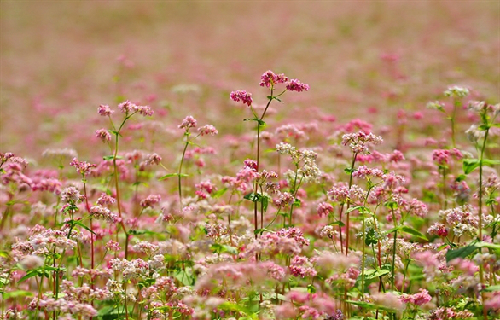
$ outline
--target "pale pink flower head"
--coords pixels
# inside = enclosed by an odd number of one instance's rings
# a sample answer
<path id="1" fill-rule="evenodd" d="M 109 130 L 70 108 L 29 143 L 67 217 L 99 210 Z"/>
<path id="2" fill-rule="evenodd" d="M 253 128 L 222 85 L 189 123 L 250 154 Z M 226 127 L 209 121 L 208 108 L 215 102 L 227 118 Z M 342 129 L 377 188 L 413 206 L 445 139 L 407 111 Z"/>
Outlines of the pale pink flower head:
<path id="1" fill-rule="evenodd" d="M 95 134 L 98 139 L 99 137 L 102 141 L 103 142 L 111 141 L 112 137 L 108 130 L 104 129 L 98 129 L 100 130 L 96 130 Z"/>
<path id="2" fill-rule="evenodd" d="M 97 166 L 95 164 L 91 164 L 87 162 L 83 161 L 79 161 L 77 158 L 73 158 L 69 165 L 75 167 L 78 172 L 83 175 L 87 175 L 90 174 L 91 170 Z"/>
<path id="3" fill-rule="evenodd" d="M 141 204 L 142 207 L 153 207 L 158 203 L 159 203 L 161 199 L 160 195 L 149 195 L 146 199 L 142 200 L 140 204 Z"/>
<path id="4" fill-rule="evenodd" d="M 111 212 L 108 208 L 98 205 L 99 206 L 94 206 L 90 208 L 90 212 L 91 216 L 97 219 L 102 220 L 107 220 L 108 222 L 115 223 L 119 221 L 121 219 L 116 214 Z"/>
<path id="5" fill-rule="evenodd" d="M 155 113 L 154 112 L 149 106 L 139 106 L 138 105 L 137 110 L 141 115 L 146 116 L 151 116 Z"/>
<path id="6" fill-rule="evenodd" d="M 102 116 L 109 116 L 114 113 L 114 109 L 113 111 L 108 105 L 100 105 L 98 108 L 98 113 Z"/>
<path id="7" fill-rule="evenodd" d="M 397 311 L 398 314 L 401 315 L 405 308 L 405 306 L 402 301 L 401 301 L 397 295 L 391 292 L 386 292 L 388 293 L 377 293 L 371 296 L 375 304 L 384 306 L 389 308 L 389 309 Z"/>
<path id="8" fill-rule="evenodd" d="M 196 127 L 196 122 L 197 124 L 196 118 L 195 120 L 192 116 L 188 116 L 182 121 L 181 125 L 178 125 L 178 128 L 183 129 L 187 129 Z"/>
<path id="9" fill-rule="evenodd" d="M 97 203 L 98 205 L 103 206 L 108 206 L 115 203 L 116 200 L 111 196 L 106 194 L 107 193 L 102 193 L 100 197 L 98 198 Z"/>
<path id="10" fill-rule="evenodd" d="M 328 214 L 334 211 L 334 209 L 332 205 L 326 202 L 321 202 L 318 206 L 317 208 L 317 212 L 320 218 L 321 217 L 328 216 Z"/>
<path id="11" fill-rule="evenodd" d="M 286 86 L 287 90 L 300 92 L 303 91 L 308 91 L 310 88 L 308 84 L 304 84 L 302 83 L 297 79 L 291 79 L 290 81 Z"/>
<path id="12" fill-rule="evenodd" d="M 205 125 L 201 127 L 198 130 L 201 136 L 208 135 L 209 135 L 213 136 L 218 134 L 218 130 L 212 125 Z"/>
<path id="13" fill-rule="evenodd" d="M 105 246 L 108 251 L 116 252 L 120 251 L 120 246 L 118 242 L 111 240 L 109 240 Z"/>
<path id="14" fill-rule="evenodd" d="M 133 103 L 127 100 L 128 101 L 123 102 L 118 105 L 118 107 L 122 113 L 124 113 L 128 114 L 137 112 L 138 109 L 137 105 L 133 104 Z"/>
<path id="15" fill-rule="evenodd" d="M 230 95 L 231 100 L 235 101 L 236 102 L 240 102 L 240 101 L 250 107 L 253 101 L 252 96 L 253 95 L 245 90 L 237 90 L 231 92 Z"/>
<path id="16" fill-rule="evenodd" d="M 288 81 L 288 77 L 287 77 L 283 74 L 278 74 L 278 75 L 273 72 L 269 70 L 264 73 L 263 73 L 261 77 L 261 81 L 259 85 L 263 87 L 270 87 L 275 85 L 276 84 L 280 83 L 284 83 Z"/>
<path id="17" fill-rule="evenodd" d="M 400 300 L 405 303 L 408 303 L 416 305 L 422 305 L 426 304 L 432 300 L 432 298 L 429 294 L 427 290 L 425 289 L 419 288 L 419 293 L 413 294 L 405 294 L 401 295 Z"/>

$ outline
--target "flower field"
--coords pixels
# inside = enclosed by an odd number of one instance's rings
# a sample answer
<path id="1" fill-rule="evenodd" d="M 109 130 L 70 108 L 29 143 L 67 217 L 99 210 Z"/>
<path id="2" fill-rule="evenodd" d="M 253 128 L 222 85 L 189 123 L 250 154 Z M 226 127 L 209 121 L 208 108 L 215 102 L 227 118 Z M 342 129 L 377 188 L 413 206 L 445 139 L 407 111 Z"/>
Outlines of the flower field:
<path id="1" fill-rule="evenodd" d="M 214 319 L 435 320 L 500 319 L 500 36 L 498 32 L 499 3 L 491 1 L 269 1 L 99 2 L 3 1 L 0 5 L 1 47 L 0 100 L 0 319 L 101 320 Z"/>

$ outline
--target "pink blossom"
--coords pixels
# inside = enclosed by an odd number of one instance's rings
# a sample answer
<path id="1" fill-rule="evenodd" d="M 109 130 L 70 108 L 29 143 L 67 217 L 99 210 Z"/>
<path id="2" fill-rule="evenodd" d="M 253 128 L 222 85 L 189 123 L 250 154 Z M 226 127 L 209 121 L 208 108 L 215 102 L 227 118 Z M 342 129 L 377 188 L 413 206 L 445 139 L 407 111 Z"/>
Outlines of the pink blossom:
<path id="1" fill-rule="evenodd" d="M 252 96 L 253 95 L 245 90 L 237 90 L 231 92 L 230 95 L 231 100 L 235 101 L 236 102 L 240 102 L 240 101 L 244 104 L 251 106 L 251 105 L 253 101 Z"/>
<path id="2" fill-rule="evenodd" d="M 263 87 L 270 87 L 275 85 L 276 84 L 280 83 L 284 83 L 288 81 L 288 77 L 287 77 L 283 74 L 278 74 L 278 75 L 273 72 L 269 70 L 262 74 L 260 83 L 259 85 Z"/>
<path id="3" fill-rule="evenodd" d="M 213 136 L 218 134 L 218 130 L 212 125 L 205 125 L 201 127 L 198 130 L 201 136 L 208 135 L 209 135 Z"/>
<path id="4" fill-rule="evenodd" d="M 113 111 L 108 105 L 100 105 L 98 108 L 98 113 L 102 116 L 109 116 L 114 113 L 114 109 Z"/>
<path id="5" fill-rule="evenodd" d="M 196 122 L 197 124 L 196 118 L 195 120 L 192 116 L 188 116 L 182 121 L 181 125 L 178 125 L 178 128 L 182 129 L 186 129 L 189 130 L 189 128 L 192 128 L 196 127 Z"/>
<path id="6" fill-rule="evenodd" d="M 426 304 L 432 300 L 432 297 L 429 295 L 427 290 L 423 288 L 419 289 L 419 293 L 413 294 L 402 294 L 400 298 L 402 302 L 417 305 L 422 305 Z"/>
<path id="7" fill-rule="evenodd" d="M 295 91 L 299 92 L 304 91 L 308 91 L 310 88 L 308 84 L 304 84 L 302 83 L 297 79 L 291 79 L 289 83 L 287 84 L 286 88 L 291 91 Z"/>
<path id="8" fill-rule="evenodd" d="M 100 130 L 96 130 L 95 134 L 98 139 L 99 137 L 102 141 L 103 142 L 111 141 L 112 139 L 112 137 L 108 130 L 104 129 L 98 129 Z"/>

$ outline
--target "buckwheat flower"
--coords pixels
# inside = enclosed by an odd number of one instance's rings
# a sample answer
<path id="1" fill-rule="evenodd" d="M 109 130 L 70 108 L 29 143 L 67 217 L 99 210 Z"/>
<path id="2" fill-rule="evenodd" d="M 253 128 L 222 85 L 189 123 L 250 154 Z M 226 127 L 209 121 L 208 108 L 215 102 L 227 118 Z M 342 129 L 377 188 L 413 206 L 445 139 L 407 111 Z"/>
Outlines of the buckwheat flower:
<path id="1" fill-rule="evenodd" d="M 138 109 L 137 105 L 133 104 L 133 103 L 127 100 L 128 101 L 123 102 L 118 105 L 118 107 L 122 113 L 124 113 L 128 114 L 137 112 Z"/>
<path id="2" fill-rule="evenodd" d="M 337 229 L 332 225 L 326 225 L 319 231 L 319 235 L 322 237 L 328 238 L 331 239 L 337 239 L 337 237 L 339 233 Z"/>
<path id="3" fill-rule="evenodd" d="M 85 176 L 90 174 L 91 170 L 97 166 L 95 164 L 91 164 L 87 162 L 83 161 L 79 161 L 77 158 L 73 158 L 69 165 L 75 167 L 77 171 L 78 172 L 83 175 Z"/>
<path id="4" fill-rule="evenodd" d="M 289 266 L 289 270 L 291 274 L 297 277 L 301 277 L 303 278 L 307 276 L 309 276 L 313 277 L 317 275 L 317 271 L 315 270 L 313 265 L 310 260 L 306 257 L 295 255 L 293 259 L 291 261 Z"/>
<path id="5" fill-rule="evenodd" d="M 183 120 L 181 125 L 178 125 L 178 128 L 183 129 L 187 129 L 191 128 L 196 127 L 196 118 L 195 120 L 192 116 L 188 116 L 184 119 Z"/>
<path id="6" fill-rule="evenodd" d="M 142 200 L 140 204 L 141 204 L 142 207 L 153 207 L 160 202 L 161 198 L 160 195 L 149 195 L 146 199 Z"/>
<path id="7" fill-rule="evenodd" d="M 78 155 L 76 151 L 76 150 L 69 148 L 58 148 L 52 149 L 53 148 L 44 150 L 43 155 L 44 157 L 61 156 L 62 156 L 70 158 L 76 158 Z"/>
<path id="8" fill-rule="evenodd" d="M 405 306 L 401 301 L 397 295 L 391 292 L 386 292 L 388 293 L 377 293 L 371 296 L 375 304 L 387 307 L 388 308 L 397 311 L 398 314 L 401 315 L 405 308 Z"/>
<path id="9" fill-rule="evenodd" d="M 485 308 L 486 310 L 490 310 L 498 312 L 500 311 L 500 292 L 495 292 L 491 298 L 486 300 L 485 303 Z"/>
<path id="10" fill-rule="evenodd" d="M 422 305 L 426 304 L 432 300 L 432 297 L 429 295 L 427 290 L 425 289 L 420 288 L 419 291 L 421 292 L 412 295 L 410 294 L 405 294 L 401 295 L 400 300 L 405 303 L 408 303 L 416 305 Z"/>
<path id="11" fill-rule="evenodd" d="M 332 205 L 326 202 L 321 202 L 317 207 L 317 212 L 320 218 L 321 217 L 328 216 L 328 214 L 334 211 L 334 209 Z"/>
<path id="12" fill-rule="evenodd" d="M 484 138 L 485 134 L 485 131 L 483 131 L 479 130 L 477 125 L 471 125 L 467 131 L 466 130 L 467 137 L 469 141 L 474 143 L 478 141 L 480 139 Z"/>
<path id="13" fill-rule="evenodd" d="M 103 141 L 101 142 L 111 141 L 112 137 L 108 130 L 104 129 L 98 129 L 100 130 L 96 130 L 95 134 L 97 138 L 99 138 Z"/>
<path id="14" fill-rule="evenodd" d="M 34 269 L 44 265 L 44 259 L 36 255 L 26 255 L 20 262 L 20 264 L 26 269 Z"/>
<path id="15" fill-rule="evenodd" d="M 426 106 L 429 109 L 434 109 L 438 110 L 442 112 L 445 112 L 444 105 L 445 107 L 445 104 L 441 102 L 437 101 L 432 101 L 434 102 L 428 102 Z"/>
<path id="16" fill-rule="evenodd" d="M 111 240 L 109 240 L 105 246 L 108 251 L 117 252 L 121 251 L 120 250 L 120 246 L 118 242 Z"/>
<path id="17" fill-rule="evenodd" d="M 102 220 L 106 220 L 112 223 L 114 223 L 118 222 L 119 218 L 116 214 L 111 212 L 110 210 L 105 207 L 101 206 L 94 206 L 90 208 L 90 213 L 94 218 Z"/>
<path id="18" fill-rule="evenodd" d="M 445 96 L 454 97 L 464 97 L 469 95 L 469 91 L 467 88 L 458 86 L 451 86 L 453 87 L 449 87 L 444 93 Z"/>
<path id="19" fill-rule="evenodd" d="M 137 109 L 140 114 L 144 116 L 151 116 L 155 113 L 154 112 L 149 106 L 138 106 Z"/>
<path id="20" fill-rule="evenodd" d="M 322 269 L 326 271 L 336 270 L 341 271 L 357 266 L 359 263 L 359 257 L 353 254 L 346 255 L 339 253 L 334 253 L 325 251 L 320 253 L 319 256 L 315 257 L 314 260 L 315 265 L 317 265 Z"/>
<path id="21" fill-rule="evenodd" d="M 383 141 L 382 137 L 376 136 L 372 133 L 366 133 L 362 131 L 358 131 L 357 133 L 350 133 L 342 135 L 342 144 L 345 146 L 349 146 L 353 152 L 358 154 L 361 153 L 368 153 L 369 150 L 368 145 L 371 144 L 381 144 Z"/>
<path id="22" fill-rule="evenodd" d="M 107 105 L 100 105 L 98 108 L 98 113 L 102 116 L 109 116 L 115 112 Z"/>
<path id="23" fill-rule="evenodd" d="M 276 151 L 281 154 L 291 154 L 295 152 L 295 148 L 293 147 L 288 143 L 285 143 L 281 142 L 276 145 Z"/>
<path id="24" fill-rule="evenodd" d="M 201 136 L 208 135 L 209 135 L 213 136 L 218 134 L 218 130 L 212 125 L 207 125 L 200 127 L 198 130 Z"/>
<path id="25" fill-rule="evenodd" d="M 111 196 L 106 194 L 107 193 L 102 193 L 100 197 L 98 198 L 97 203 L 98 205 L 103 206 L 108 206 L 115 203 L 116 200 Z"/>
<path id="26" fill-rule="evenodd" d="M 278 74 L 278 75 L 273 72 L 269 70 L 262 74 L 260 83 L 259 85 L 263 87 L 270 87 L 276 84 L 280 83 L 284 83 L 288 81 L 288 77 L 287 77 L 283 74 Z"/>
<path id="27" fill-rule="evenodd" d="M 80 200 L 81 200 L 81 196 L 78 190 L 74 187 L 70 187 L 65 189 L 61 192 L 61 201 L 66 202 L 76 202 Z"/>
<path id="28" fill-rule="evenodd" d="M 145 170 L 145 167 L 154 165 L 158 165 L 160 164 L 162 159 L 161 156 L 155 153 L 151 154 L 149 154 L 145 156 L 145 160 L 140 163 L 140 170 Z"/>
<path id="29" fill-rule="evenodd" d="M 308 91 L 310 88 L 308 84 L 304 84 L 302 83 L 297 79 L 291 79 L 289 83 L 286 86 L 287 90 L 300 92 L 303 91 Z"/>
<path id="30" fill-rule="evenodd" d="M 248 92 L 245 90 L 237 90 L 231 92 L 230 95 L 231 100 L 235 101 L 236 102 L 240 102 L 240 101 L 250 107 L 253 101 L 252 94 Z"/>

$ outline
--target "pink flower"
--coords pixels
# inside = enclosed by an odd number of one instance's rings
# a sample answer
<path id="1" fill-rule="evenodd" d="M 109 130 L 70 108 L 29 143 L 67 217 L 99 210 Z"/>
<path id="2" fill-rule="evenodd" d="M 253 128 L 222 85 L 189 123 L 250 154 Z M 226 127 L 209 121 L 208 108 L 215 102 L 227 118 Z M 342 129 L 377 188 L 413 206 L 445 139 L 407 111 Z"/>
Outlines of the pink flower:
<path id="1" fill-rule="evenodd" d="M 302 83 L 297 79 L 291 79 L 289 83 L 287 84 L 286 88 L 291 91 L 295 91 L 299 92 L 304 91 L 308 91 L 310 88 L 308 84 L 304 84 Z"/>
<path id="2" fill-rule="evenodd" d="M 97 138 L 99 138 L 103 141 L 101 142 L 111 141 L 112 137 L 108 130 L 104 129 L 98 129 L 100 130 L 96 130 L 95 134 Z"/>
<path id="3" fill-rule="evenodd" d="M 146 199 L 142 200 L 140 204 L 141 204 L 142 207 L 153 207 L 158 203 L 160 202 L 160 195 L 149 195 Z"/>
<path id="4" fill-rule="evenodd" d="M 334 211 L 334 209 L 332 205 L 326 202 L 321 202 L 318 206 L 317 208 L 317 212 L 320 218 L 321 217 L 328 216 L 328 214 Z"/>
<path id="5" fill-rule="evenodd" d="M 199 131 L 201 136 L 207 135 L 211 135 L 213 136 L 218 134 L 218 130 L 212 125 L 206 125 L 201 127 L 197 130 Z"/>
<path id="6" fill-rule="evenodd" d="M 432 297 L 429 295 L 427 290 L 422 288 L 418 290 L 421 292 L 412 295 L 410 294 L 405 294 L 401 295 L 400 300 L 405 303 L 408 303 L 416 305 L 422 305 L 426 304 L 432 300 Z"/>
<path id="7" fill-rule="evenodd" d="M 151 116 L 155 113 L 154 112 L 149 106 L 138 106 L 137 109 L 140 114 L 144 116 Z"/>
<path id="8" fill-rule="evenodd" d="M 98 198 L 97 203 L 99 205 L 103 206 L 107 206 L 115 203 L 116 200 L 111 196 L 106 194 L 107 193 L 102 193 L 100 197 Z"/>
<path id="9" fill-rule="evenodd" d="M 96 165 L 95 164 L 91 164 L 84 161 L 82 161 L 80 162 L 77 158 L 73 158 L 69 165 L 75 167 L 78 172 L 83 175 L 88 175 L 91 171 L 91 169 L 96 167 Z"/>
<path id="10" fill-rule="evenodd" d="M 178 125 L 178 128 L 183 129 L 188 129 L 194 127 L 196 127 L 196 118 L 195 120 L 192 116 L 188 116 L 184 119 L 183 120 L 181 125 Z"/>
<path id="11" fill-rule="evenodd" d="M 138 108 L 136 105 L 131 102 L 127 100 L 128 101 L 123 102 L 118 105 L 118 107 L 122 113 L 127 113 L 125 114 L 133 113 L 137 112 Z"/>
<path id="12" fill-rule="evenodd" d="M 263 73 L 261 77 L 261 81 L 259 85 L 263 87 L 270 87 L 275 85 L 276 84 L 280 83 L 284 83 L 288 81 L 288 77 L 287 77 L 283 74 L 279 74 L 277 75 L 273 72 L 269 70 L 264 73 Z"/>
<path id="13" fill-rule="evenodd" d="M 253 101 L 252 96 L 252 94 L 244 90 L 237 90 L 231 92 L 230 95 L 231 100 L 235 101 L 236 102 L 241 102 L 248 105 L 250 107 Z"/>
<path id="14" fill-rule="evenodd" d="M 109 116 L 115 112 L 107 105 L 100 105 L 98 108 L 98 113 L 103 116 Z"/>

